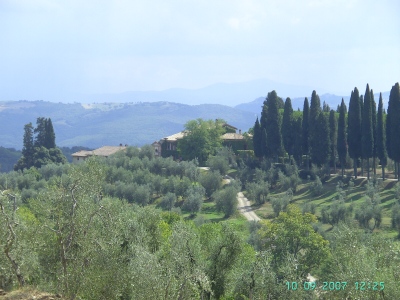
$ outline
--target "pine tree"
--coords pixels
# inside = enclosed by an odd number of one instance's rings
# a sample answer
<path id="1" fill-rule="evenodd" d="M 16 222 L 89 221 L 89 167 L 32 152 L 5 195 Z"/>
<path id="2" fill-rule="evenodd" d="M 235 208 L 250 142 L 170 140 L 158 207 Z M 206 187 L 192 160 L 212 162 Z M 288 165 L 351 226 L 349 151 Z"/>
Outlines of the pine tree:
<path id="1" fill-rule="evenodd" d="M 306 168 L 308 171 L 309 167 L 309 163 L 308 161 L 309 155 L 309 104 L 307 96 L 304 101 L 302 119 L 302 154 L 306 155 Z"/>
<path id="2" fill-rule="evenodd" d="M 386 139 L 386 137 L 385 126 L 383 116 L 383 102 L 382 95 L 380 92 L 380 95 L 378 107 L 377 121 L 376 140 L 376 145 L 377 155 L 380 161 L 380 162 L 382 169 L 382 178 L 384 181 L 385 177 L 385 167 L 387 163 Z"/>
<path id="3" fill-rule="evenodd" d="M 288 97 L 285 102 L 285 103 L 282 122 L 282 134 L 283 144 L 285 149 L 289 156 L 290 157 L 293 153 L 294 139 L 293 116 L 293 110 L 290 97 L 289 99 Z"/>
<path id="4" fill-rule="evenodd" d="M 253 143 L 254 153 L 257 158 L 261 158 L 263 153 L 262 152 L 262 133 L 259 121 L 257 116 L 257 118 L 254 127 Z"/>
<path id="5" fill-rule="evenodd" d="M 346 131 L 346 119 L 345 117 L 346 113 L 346 109 L 343 98 L 342 97 L 342 101 L 340 107 L 338 123 L 337 145 L 337 150 L 342 171 L 342 178 L 344 175 L 344 171 L 346 160 L 348 148 L 347 144 Z"/>
<path id="6" fill-rule="evenodd" d="M 354 177 L 357 178 L 357 163 L 358 159 L 361 155 L 361 112 L 359 91 L 356 87 L 351 94 L 349 106 L 348 117 L 348 148 L 350 157 L 353 159 L 354 173 Z"/>
<path id="7" fill-rule="evenodd" d="M 318 141 L 311 150 L 311 156 L 312 162 L 320 166 L 321 166 L 329 162 L 330 148 L 329 122 L 323 113 L 320 113 L 315 124 L 315 134 L 314 132 L 315 137 Z"/>
<path id="8" fill-rule="evenodd" d="M 367 176 L 369 181 L 370 175 L 369 158 L 372 158 L 373 154 L 373 147 L 374 143 L 373 138 L 373 132 L 372 109 L 372 102 L 370 89 L 368 83 L 367 85 L 364 100 L 363 112 L 362 123 L 362 135 L 361 139 L 362 143 L 362 158 L 367 160 Z"/>
<path id="9" fill-rule="evenodd" d="M 389 157 L 397 164 L 397 178 L 400 182 L 400 170 L 399 166 L 400 160 L 400 140 L 399 136 L 400 130 L 400 87 L 398 82 L 392 88 L 390 92 L 387 114 L 386 127 L 387 149 Z"/>
<path id="10" fill-rule="evenodd" d="M 273 92 L 268 93 L 266 104 L 267 105 L 266 122 L 265 126 L 267 137 L 266 136 L 267 148 L 267 156 L 273 157 L 277 161 L 278 156 L 282 154 L 282 148 L 281 125 L 281 121 L 278 109 L 278 97 L 275 90 L 271 91 Z"/>
<path id="11" fill-rule="evenodd" d="M 310 106 L 309 121 L 309 143 L 311 158 L 313 157 L 317 157 L 319 155 L 315 152 L 317 152 L 319 141 L 316 134 L 319 114 L 321 114 L 322 113 L 321 108 L 320 99 L 315 90 L 312 93 Z M 317 163 L 315 162 L 312 160 L 313 163 Z"/>
<path id="12" fill-rule="evenodd" d="M 330 153 L 330 157 L 334 168 L 334 172 L 336 173 L 336 166 L 337 148 L 337 144 L 338 126 L 335 113 L 335 111 L 331 109 L 329 116 L 329 122 L 330 142 L 331 149 Z"/>

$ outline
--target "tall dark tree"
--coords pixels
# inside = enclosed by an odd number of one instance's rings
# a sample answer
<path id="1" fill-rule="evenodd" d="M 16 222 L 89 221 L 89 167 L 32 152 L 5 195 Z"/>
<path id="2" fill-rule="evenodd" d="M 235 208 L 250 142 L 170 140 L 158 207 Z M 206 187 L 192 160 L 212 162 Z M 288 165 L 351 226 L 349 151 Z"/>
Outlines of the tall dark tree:
<path id="1" fill-rule="evenodd" d="M 370 180 L 370 173 L 369 160 L 373 155 L 373 147 L 374 143 L 373 138 L 373 132 L 372 109 L 372 104 L 371 93 L 368 83 L 367 85 L 364 100 L 362 120 L 361 140 L 362 144 L 362 158 L 367 160 L 367 175 Z"/>
<path id="2" fill-rule="evenodd" d="M 384 181 L 385 177 L 385 167 L 387 163 L 386 139 L 386 133 L 383 115 L 383 103 L 382 94 L 380 93 L 378 108 L 377 119 L 376 141 L 376 145 L 377 155 L 380 161 L 380 162 L 382 169 L 382 178 Z"/>
<path id="3" fill-rule="evenodd" d="M 322 112 L 321 108 L 320 99 L 318 95 L 315 90 L 312 93 L 310 106 L 309 121 L 309 143 L 311 158 L 313 157 L 317 157 L 319 155 L 315 152 L 317 152 L 319 142 L 316 132 L 317 132 L 318 120 L 319 116 Z M 313 163 L 318 163 L 312 160 Z"/>
<path id="4" fill-rule="evenodd" d="M 36 128 L 34 129 L 35 137 L 35 147 L 40 147 L 45 145 L 46 143 L 46 127 L 47 119 L 43 117 L 38 117 L 36 123 Z"/>
<path id="5" fill-rule="evenodd" d="M 346 113 L 346 109 L 343 98 L 340 106 L 338 124 L 337 145 L 337 150 L 339 158 L 340 164 L 341 164 L 342 176 L 344 176 L 344 171 L 346 160 L 348 148 L 347 144 L 346 129 L 346 119 L 345 117 Z"/>
<path id="6" fill-rule="evenodd" d="M 315 138 L 319 141 L 311 149 L 311 161 L 319 166 L 321 166 L 329 162 L 329 157 L 331 149 L 330 148 L 329 122 L 323 113 L 320 113 L 315 124 L 315 134 L 314 132 Z"/>
<path id="7" fill-rule="evenodd" d="M 302 154 L 306 155 L 306 168 L 308 171 L 309 167 L 309 160 L 308 162 L 309 154 L 309 104 L 307 96 L 304 101 L 302 119 Z"/>
<path id="8" fill-rule="evenodd" d="M 41 117 L 37 118 L 37 119 L 37 127 L 33 129 L 32 123 L 26 124 L 24 130 L 22 157 L 20 159 L 14 167 L 15 170 L 21 170 L 33 167 L 39 168 L 44 165 L 51 163 L 63 163 L 68 162 L 60 149 L 56 147 L 55 140 L 55 135 L 51 120 Z M 36 133 L 36 137 L 34 137 L 34 133 Z"/>
<path id="9" fill-rule="evenodd" d="M 253 143 L 254 153 L 257 158 L 261 158 L 263 156 L 262 149 L 262 133 L 259 121 L 257 116 L 257 118 L 254 127 Z"/>
<path id="10" fill-rule="evenodd" d="M 282 134 L 283 144 L 285 149 L 289 156 L 289 159 L 292 154 L 293 154 L 294 140 L 293 116 L 293 110 L 290 97 L 289 99 L 288 97 L 285 102 L 285 103 L 282 122 Z"/>
<path id="11" fill-rule="evenodd" d="M 374 99 L 374 94 L 372 88 L 371 91 L 371 97 L 372 113 L 372 117 L 373 137 L 373 170 L 375 176 L 376 174 L 376 167 L 377 147 L 377 110 L 376 103 Z"/>
<path id="12" fill-rule="evenodd" d="M 51 149 L 56 147 L 55 139 L 55 135 L 54 130 L 51 119 L 49 118 L 48 118 L 45 123 L 45 141 L 43 146 L 48 149 Z"/>
<path id="13" fill-rule="evenodd" d="M 282 154 L 282 148 L 281 125 L 281 121 L 278 109 L 278 98 L 277 94 L 275 90 L 274 90 L 268 94 L 265 105 L 267 106 L 266 121 L 265 127 L 267 135 L 267 152 L 268 156 L 273 157 L 277 161 L 278 156 Z"/>
<path id="14" fill-rule="evenodd" d="M 353 159 L 354 177 L 357 178 L 357 162 L 361 155 L 361 109 L 359 92 L 356 87 L 351 94 L 349 105 L 348 118 L 348 137 L 347 135 L 348 141 L 348 148 L 350 157 Z"/>
<path id="15" fill-rule="evenodd" d="M 262 157 L 267 157 L 269 155 L 267 151 L 267 132 L 265 128 L 261 128 L 261 139 Z"/>
<path id="16" fill-rule="evenodd" d="M 387 132 L 386 132 L 388 156 L 394 161 L 397 166 L 396 168 L 397 172 L 397 178 L 400 182 L 400 170 L 399 166 L 400 162 L 400 140 L 399 136 L 400 130 L 400 87 L 398 82 L 392 88 L 390 92 L 388 107 L 387 111 L 386 128 Z"/>
<path id="17" fill-rule="evenodd" d="M 17 163 L 14 167 L 14 170 L 23 170 L 23 169 L 32 167 L 34 163 L 33 158 L 35 152 L 34 145 L 34 133 L 33 135 L 34 129 L 32 123 L 29 123 L 24 126 L 23 146 L 21 159 L 19 159 Z"/>
<path id="18" fill-rule="evenodd" d="M 334 168 L 334 172 L 336 173 L 336 167 L 337 147 L 338 123 L 336 117 L 335 112 L 334 110 L 330 110 L 329 119 L 329 123 L 330 143 L 331 150 L 330 153 L 330 158 Z"/>
<path id="19" fill-rule="evenodd" d="M 295 120 L 293 120 L 293 125 L 294 141 L 293 152 L 293 156 L 298 166 L 299 164 L 300 166 L 302 159 L 302 146 L 303 142 L 302 131 L 302 118 L 300 117 Z"/>

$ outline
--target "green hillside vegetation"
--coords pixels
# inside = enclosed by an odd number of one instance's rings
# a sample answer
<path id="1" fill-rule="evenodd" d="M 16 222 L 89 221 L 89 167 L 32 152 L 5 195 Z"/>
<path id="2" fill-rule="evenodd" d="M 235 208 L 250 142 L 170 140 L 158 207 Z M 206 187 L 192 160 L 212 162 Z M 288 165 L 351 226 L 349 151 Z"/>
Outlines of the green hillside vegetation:
<path id="1" fill-rule="evenodd" d="M 400 106 L 400 88 L 397 83 L 392 89 L 386 119 L 380 102 L 375 120 L 373 94 L 367 85 L 365 97 L 359 96 L 357 88 L 353 90 L 348 113 L 343 101 L 339 109 L 339 116 L 325 104 L 321 107 L 318 94 L 313 90 L 310 103 L 305 99 L 303 112 L 293 112 L 289 98 L 283 103 L 274 90 L 269 94 L 263 106 L 260 120 L 256 119 L 253 131 L 253 151 L 236 154 L 232 149 L 221 147 L 221 143 L 212 143 L 202 152 L 201 163 L 209 168 L 199 167 L 198 154 L 186 157 L 184 151 L 193 151 L 190 144 L 207 139 L 208 130 L 201 130 L 201 119 L 191 122 L 196 139 L 179 149 L 187 160 L 155 157 L 153 146 L 130 147 L 107 158 L 93 157 L 80 164 L 49 161 L 0 175 L 0 288 L 7 290 L 30 288 L 72 299 L 394 299 L 400 298 L 400 226 L 399 139 L 400 123 L 396 117 Z M 42 124 L 47 129 L 51 119 L 41 118 L 36 130 L 25 127 L 23 158 L 28 161 L 37 157 L 28 151 L 28 144 L 55 147 L 55 132 L 39 129 Z M 252 202 L 252 208 L 263 219 L 259 222 L 249 222 L 237 212 L 237 194 L 241 190 Z M 363 144 L 353 143 L 356 136 Z M 312 275 L 317 281 L 307 280 Z M 214 137 L 221 136 L 217 129 Z M 383 170 L 378 168 L 378 158 Z"/>
<path id="2" fill-rule="evenodd" d="M 260 162 L 250 157 L 230 159 L 229 150 L 216 152 L 228 165 L 228 172 L 236 176 L 236 180 L 227 184 L 210 160 L 211 170 L 200 170 L 194 161 L 174 161 L 169 158 L 155 158 L 151 146 L 130 148 L 107 159 L 92 159 L 80 165 L 48 165 L 0 175 L 1 194 L 0 199 L 0 244 L 1 288 L 9 290 L 19 286 L 31 286 L 42 291 L 61 294 L 69 299 L 145 299 L 149 298 L 182 299 L 246 299 L 252 295 L 257 299 L 319 299 L 328 292 L 331 300 L 362 296 L 372 300 L 383 292 L 379 283 L 383 282 L 385 295 L 390 298 L 398 298 L 399 263 L 400 244 L 394 240 L 395 231 L 389 228 L 389 208 L 396 200 L 397 187 L 389 183 L 382 187 L 380 194 L 384 217 L 381 227 L 373 233 L 360 227 L 353 217 L 335 225 L 321 225 L 314 215 L 300 211 L 306 201 L 316 205 L 316 215 L 321 222 L 321 209 L 331 204 L 340 191 L 335 189 L 339 181 L 336 177 L 327 179 L 318 195 L 311 195 L 310 188 L 317 181 L 298 178 L 299 172 L 294 165 L 277 165 L 261 162 L 262 169 L 249 167 Z M 263 204 L 258 205 L 258 213 L 268 219 L 259 223 L 249 223 L 229 206 L 243 184 L 260 184 L 267 181 L 269 187 Z M 324 281 L 347 282 L 348 287 L 324 292 L 320 283 L 316 292 L 299 289 L 294 291 L 287 287 L 287 282 L 302 285 L 308 272 Z M 354 184 L 345 183 L 343 187 L 356 205 L 366 190 L 360 177 Z M 356 290 L 355 282 L 368 281 L 378 282 L 378 290 L 364 291 Z M 290 200 L 275 217 L 273 206 L 274 198 L 282 200 L 283 196 Z M 302 248 L 300 252 L 288 245 L 299 242 Z M 271 244 L 271 237 L 282 237 Z M 300 232 L 294 236 L 293 224 Z M 251 189 L 245 189 L 250 198 Z M 272 250 L 279 246 L 279 251 Z"/>

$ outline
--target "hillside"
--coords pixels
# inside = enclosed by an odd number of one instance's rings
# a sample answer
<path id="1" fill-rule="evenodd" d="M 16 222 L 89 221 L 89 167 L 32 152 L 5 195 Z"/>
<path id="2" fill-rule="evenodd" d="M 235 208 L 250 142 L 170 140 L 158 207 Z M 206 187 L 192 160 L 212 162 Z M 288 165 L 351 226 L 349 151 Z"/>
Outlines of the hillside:
<path id="1" fill-rule="evenodd" d="M 0 128 L 4 129 L 0 132 L 1 146 L 9 148 L 22 149 L 23 126 L 31 121 L 34 125 L 37 117 L 51 117 L 56 135 L 56 142 L 58 146 L 84 146 L 92 148 L 100 147 L 104 145 L 116 145 L 121 143 L 138 146 L 155 141 L 182 130 L 185 123 L 190 120 L 199 118 L 208 119 L 222 118 L 236 127 L 246 131 L 254 125 L 255 114 L 239 110 L 228 106 L 213 104 L 189 105 L 166 102 L 142 103 L 127 103 L 121 104 L 115 103 L 87 104 L 73 103 L 69 104 L 40 101 L 11 101 L 7 102 L 0 102 Z"/>

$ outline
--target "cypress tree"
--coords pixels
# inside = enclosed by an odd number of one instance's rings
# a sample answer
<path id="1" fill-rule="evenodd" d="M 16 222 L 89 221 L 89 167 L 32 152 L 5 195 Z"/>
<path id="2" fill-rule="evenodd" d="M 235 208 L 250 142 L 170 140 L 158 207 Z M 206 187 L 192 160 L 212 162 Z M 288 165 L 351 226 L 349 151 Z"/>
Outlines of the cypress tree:
<path id="1" fill-rule="evenodd" d="M 45 142 L 44 147 L 46 147 L 48 149 L 56 148 L 55 139 L 55 135 L 54 130 L 51 119 L 49 117 L 45 122 Z"/>
<path id="2" fill-rule="evenodd" d="M 261 141 L 262 157 L 266 157 L 268 156 L 267 149 L 266 127 L 267 111 L 268 110 L 267 106 L 267 102 L 266 99 L 263 103 L 263 104 L 260 121 L 261 137 Z"/>
<path id="3" fill-rule="evenodd" d="M 267 132 L 265 128 L 262 128 L 261 131 L 261 145 L 262 153 L 262 157 L 268 157 L 267 140 Z"/>
<path id="4" fill-rule="evenodd" d="M 350 157 L 353 159 L 354 177 L 357 178 L 357 163 L 358 159 L 361 155 L 361 112 L 359 91 L 356 87 L 351 94 L 349 105 L 348 116 L 348 148 Z"/>
<path id="5" fill-rule="evenodd" d="M 385 124 L 384 125 L 383 113 L 383 103 L 382 94 L 380 93 L 378 108 L 377 119 L 376 141 L 376 145 L 377 155 L 380 161 L 380 162 L 382 169 L 382 178 L 384 181 L 385 177 L 385 167 L 387 163 L 386 139 Z"/>
<path id="6" fill-rule="evenodd" d="M 278 157 L 282 152 L 282 148 L 281 125 L 281 121 L 278 109 L 278 98 L 277 94 L 275 90 L 274 90 L 268 94 L 266 102 L 267 107 L 266 120 L 266 140 L 267 152 L 268 156 L 273 157 L 276 162 Z"/>
<path id="7" fill-rule="evenodd" d="M 309 154 L 309 104 L 307 96 L 304 101 L 302 119 L 302 154 L 306 155 L 306 168 L 308 171 L 309 167 L 309 160 L 308 162 Z"/>
<path id="8" fill-rule="evenodd" d="M 346 112 L 346 108 L 342 97 L 342 101 L 340 107 L 338 123 L 337 145 L 337 149 L 342 171 L 342 178 L 344 175 L 344 171 L 347 154 L 347 150 L 348 148 L 347 144 L 346 131 L 346 120 L 345 116 Z"/>
<path id="9" fill-rule="evenodd" d="M 376 167 L 377 147 L 377 116 L 376 103 L 374 99 L 374 96 L 372 88 L 371 91 L 371 95 L 372 115 L 372 120 L 373 140 L 373 170 L 375 176 L 376 174 Z"/>
<path id="10" fill-rule="evenodd" d="M 389 157 L 397 164 L 397 178 L 400 182 L 400 170 L 399 166 L 400 160 L 400 140 L 399 136 L 400 130 L 400 87 L 398 82 L 392 88 L 390 92 L 387 114 L 387 124 L 386 128 L 387 132 L 387 148 Z"/>
<path id="11" fill-rule="evenodd" d="M 282 133 L 283 144 L 285 149 L 289 156 L 290 157 L 293 153 L 294 139 L 293 116 L 293 110 L 290 97 L 289 99 L 288 97 L 285 102 L 281 129 Z"/>
<path id="12" fill-rule="evenodd" d="M 298 120 L 293 120 L 293 125 L 292 125 L 294 136 L 293 155 L 297 163 L 297 165 L 301 165 L 302 153 L 302 146 L 303 142 L 302 131 L 302 118 L 300 117 L 296 119 Z"/>
<path id="13" fill-rule="evenodd" d="M 36 123 L 36 127 L 34 130 L 35 135 L 36 133 L 35 142 L 35 147 L 38 147 L 45 146 L 46 142 L 46 118 L 42 117 L 38 117 Z"/>
<path id="14" fill-rule="evenodd" d="M 309 143 L 311 158 L 313 157 L 317 157 L 318 156 L 317 151 L 319 142 L 318 138 L 316 134 L 319 114 L 320 114 L 322 113 L 321 108 L 320 99 L 315 90 L 312 93 L 310 106 L 309 121 Z M 317 163 L 315 162 L 312 160 L 313 163 Z"/>
<path id="15" fill-rule="evenodd" d="M 361 132 L 362 134 L 361 138 L 362 146 L 362 158 L 367 160 L 367 176 L 370 180 L 370 175 L 369 160 L 373 155 L 373 147 L 374 143 L 373 138 L 373 132 L 372 109 L 372 102 L 370 89 L 368 83 L 367 85 L 364 100 L 363 112 L 362 123 L 362 128 Z"/>
<path id="16" fill-rule="evenodd" d="M 331 109 L 329 116 L 329 125 L 330 141 L 330 145 L 331 149 L 330 154 L 331 161 L 333 165 L 335 174 L 336 172 L 336 166 L 337 146 L 337 140 L 338 130 L 338 126 L 336 118 L 335 111 Z"/>
<path id="17" fill-rule="evenodd" d="M 32 123 L 29 123 L 24 126 L 23 147 L 22 152 L 22 156 L 14 167 L 14 170 L 23 170 L 23 169 L 32 167 L 34 164 L 34 156 L 35 152 L 34 145 L 34 129 Z"/>
<path id="18" fill-rule="evenodd" d="M 261 158 L 263 153 L 262 152 L 262 133 L 259 121 L 257 116 L 257 118 L 254 127 L 253 143 L 254 153 L 257 158 Z"/>
<path id="19" fill-rule="evenodd" d="M 316 124 L 314 136 L 319 142 L 315 144 L 312 149 L 311 156 L 312 162 L 320 166 L 321 166 L 329 162 L 330 148 L 329 122 L 323 113 L 319 113 Z"/>

